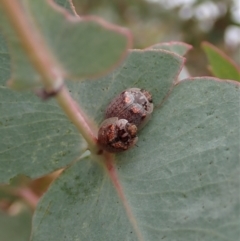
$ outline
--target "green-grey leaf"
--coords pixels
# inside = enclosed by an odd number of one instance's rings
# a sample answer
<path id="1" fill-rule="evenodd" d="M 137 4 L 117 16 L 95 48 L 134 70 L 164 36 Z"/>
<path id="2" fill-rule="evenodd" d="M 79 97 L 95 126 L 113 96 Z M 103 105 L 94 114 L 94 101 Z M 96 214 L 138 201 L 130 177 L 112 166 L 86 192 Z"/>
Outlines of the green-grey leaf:
<path id="1" fill-rule="evenodd" d="M 68 169 L 54 182 L 49 191 L 40 202 L 36 211 L 34 220 L 32 234 L 32 241 L 54 240 L 65 241 L 81 240 L 82 241 L 96 240 L 101 241 L 125 241 L 137 240 L 136 236 L 126 215 L 126 213 L 105 171 L 101 166 L 89 158 L 85 158 Z"/>
<path id="2" fill-rule="evenodd" d="M 21 205 L 23 205 L 19 203 L 18 207 L 11 207 L 16 209 L 20 208 L 19 211 L 18 213 L 9 215 L 0 210 L 0 240 L 3 241 L 28 241 L 30 237 L 31 229 L 31 215 L 32 217 L 30 210 L 25 207 L 21 208 L 20 209 Z M 13 204 L 16 205 L 18 204 Z"/>
<path id="3" fill-rule="evenodd" d="M 10 76 L 10 58 L 7 47 L 5 41 L 3 37 L 0 32 L 0 80 L 1 82 L 9 78 Z"/>
<path id="4" fill-rule="evenodd" d="M 80 155 L 85 145 L 77 131 L 57 106 L 54 101 L 44 102 L 40 101 L 37 97 L 32 94 L 18 94 L 13 92 L 4 86 L 0 85 L 0 145 L 0 182 L 8 182 L 9 179 L 18 174 L 24 174 L 30 177 L 38 177 L 53 171 L 66 165 L 76 158 Z"/>
<path id="5" fill-rule="evenodd" d="M 9 69 L 4 69 L 0 87 L 0 135 L 2 138 L 0 140 L 0 178 L 2 182 L 6 182 L 12 177 L 20 173 L 32 177 L 36 177 L 48 173 L 69 163 L 80 155 L 82 150 L 86 147 L 80 136 L 75 129 L 69 122 L 53 100 L 48 102 L 43 102 L 37 99 L 37 97 L 29 93 L 17 93 L 10 90 L 4 86 L 4 80 L 9 73 Z M 94 81 L 72 82 L 68 83 L 71 88 L 73 96 L 93 119 L 99 124 L 104 118 L 104 109 L 111 99 L 115 95 L 126 88 L 133 87 L 145 88 L 153 93 L 153 97 L 156 104 L 160 103 L 169 90 L 180 70 L 183 60 L 178 56 L 157 50 L 136 51 L 129 54 L 126 62 L 111 74 L 104 78 Z"/>
<path id="6" fill-rule="evenodd" d="M 10 62 L 12 62 L 11 71 L 8 75 L 4 76 L 4 83 L 6 86 L 6 81 L 10 79 L 9 84 L 12 88 L 20 90 L 27 88 L 33 88 L 31 87 L 41 86 L 40 77 L 25 54 L 24 50 L 19 46 L 19 39 L 14 37 L 14 33 L 10 27 L 5 29 L 5 33 L 8 37 L 8 43 L 12 42 L 11 43 L 11 48 L 8 49 L 5 39 L 0 31 L 0 46 L 1 50 L 0 57 L 1 55 L 0 69 L 5 70 L 6 66 L 9 70 Z M 2 19 L 3 15 L 1 17 L 1 10 L 0 13 L 0 21 L 4 21 L 7 25 L 7 22 Z M 0 70 L 1 81 L 3 76 Z M 10 58 L 9 52 L 12 56 Z"/>
<path id="7" fill-rule="evenodd" d="M 158 49 L 167 50 L 180 55 L 180 56 L 184 56 L 192 47 L 192 46 L 182 42 L 174 42 L 174 41 L 172 42 L 160 43 L 152 46 L 149 48 L 154 49 Z"/>
<path id="8" fill-rule="evenodd" d="M 123 204 L 105 171 L 102 167 L 88 158 L 82 160 L 66 170 L 52 186 L 42 199 L 36 211 L 33 223 L 33 232 L 32 241 L 42 241 L 48 239 L 70 241 L 74 240 L 135 241 L 139 240 L 158 241 L 162 239 L 169 241 L 175 240 L 182 241 L 191 240 L 214 241 L 237 240 L 240 234 L 239 229 L 240 222 L 239 217 L 240 203 L 239 199 L 240 169 L 239 161 L 240 131 L 240 112 L 239 107 L 240 95 L 239 84 L 232 82 L 226 82 L 208 78 L 186 80 L 176 85 L 171 93 L 159 109 L 155 109 L 153 117 L 149 124 L 140 132 L 138 146 L 126 152 L 116 156 L 116 168 L 119 181 L 139 231 L 137 235 L 131 221 L 127 215 L 128 211 L 124 209 Z"/>
<path id="9" fill-rule="evenodd" d="M 176 80 L 183 63 L 183 58 L 176 55 L 165 52 L 166 51 L 148 49 L 150 50 L 134 50 L 130 51 L 128 56 L 122 65 L 110 74 L 93 82 L 88 80 L 84 81 L 79 85 L 76 83 L 72 83 L 68 86 L 72 89 L 73 97 L 79 102 L 86 112 L 89 115 L 99 124 L 104 118 L 104 113 L 107 106 L 114 97 L 125 89 L 135 87 L 146 89 L 152 93 L 155 106 L 159 105 L 169 91 L 171 87 Z"/>
<path id="10" fill-rule="evenodd" d="M 65 116 L 62 111 L 57 105 L 54 100 L 47 102 L 40 101 L 33 93 L 18 93 L 11 90 L 5 86 L 5 81 L 10 75 L 9 55 L 0 36 L 0 182 L 8 182 L 10 178 L 18 174 L 24 174 L 33 177 L 38 177 L 53 171 L 66 165 L 79 156 L 85 146 L 84 142 L 73 125 L 71 125 L 69 121 Z"/>
<path id="11" fill-rule="evenodd" d="M 47 1 L 37 0 L 33 1 L 29 0 L 24 0 L 21 7 L 23 16 L 27 19 L 29 26 L 25 26 L 37 32 L 41 38 L 40 42 L 45 44 L 39 44 L 39 49 L 42 49 L 42 53 L 56 60 L 55 66 L 52 66 L 53 69 L 60 68 L 62 76 L 68 76 L 69 79 L 75 79 L 79 80 L 88 77 L 95 77 L 104 74 L 116 65 L 126 54 L 126 50 L 130 44 L 130 33 L 125 29 L 109 24 L 101 19 L 92 17 L 86 18 L 81 18 L 71 14 L 52 1 Z M 40 84 L 40 77 L 29 57 L 22 45 L 19 37 L 13 29 L 1 8 L 0 11 L 0 25 L 3 32 L 6 36 L 11 53 L 13 73 L 12 74 L 11 87 L 15 89 L 28 89 Z"/>
<path id="12" fill-rule="evenodd" d="M 34 21 L 39 31 L 43 34 L 48 45 L 56 56 L 57 56 L 61 65 L 62 65 L 69 75 L 75 78 L 83 78 L 91 76 L 95 76 L 102 72 L 106 72 L 106 69 L 114 66 L 116 61 L 123 55 L 123 51 L 127 49 L 128 41 L 126 35 L 130 33 L 119 27 L 108 24 L 106 21 L 104 24 L 102 19 L 92 18 L 74 18 L 67 17 L 63 10 L 55 8 L 53 4 L 46 4 L 47 1 L 38 0 L 34 1 L 26 0 L 29 8 L 29 14 L 34 16 Z"/>

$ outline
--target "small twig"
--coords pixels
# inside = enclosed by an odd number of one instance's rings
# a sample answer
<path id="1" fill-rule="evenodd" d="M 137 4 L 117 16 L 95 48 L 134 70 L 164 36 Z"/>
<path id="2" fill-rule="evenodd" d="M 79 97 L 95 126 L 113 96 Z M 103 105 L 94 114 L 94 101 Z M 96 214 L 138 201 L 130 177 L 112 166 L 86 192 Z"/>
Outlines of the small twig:
<path id="1" fill-rule="evenodd" d="M 16 195 L 17 195 L 23 199 L 33 210 L 35 210 L 38 202 L 39 201 L 39 197 L 30 189 L 26 187 L 24 188 L 20 188 L 16 190 L 15 191 Z"/>
<path id="2" fill-rule="evenodd" d="M 72 98 L 69 93 L 68 89 L 64 86 L 61 90 L 56 96 L 56 101 L 57 99 L 58 103 L 64 111 L 65 113 L 77 128 L 87 142 L 89 146 L 89 150 L 93 152 L 93 153 L 97 153 L 98 151 L 97 140 L 93 131 L 93 126 L 91 126 L 90 122 L 87 118 L 84 113 L 80 108 L 75 101 L 72 100 Z"/>

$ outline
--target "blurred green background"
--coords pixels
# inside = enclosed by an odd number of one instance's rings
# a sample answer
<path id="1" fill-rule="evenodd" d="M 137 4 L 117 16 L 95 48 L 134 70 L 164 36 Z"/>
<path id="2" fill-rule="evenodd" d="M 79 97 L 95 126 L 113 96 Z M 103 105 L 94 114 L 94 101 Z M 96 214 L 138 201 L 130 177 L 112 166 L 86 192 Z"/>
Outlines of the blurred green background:
<path id="1" fill-rule="evenodd" d="M 129 28 L 133 34 L 134 38 L 134 48 L 139 48 L 141 49 L 160 42 L 177 41 L 182 41 L 191 44 L 194 48 L 187 56 L 187 66 L 192 76 L 210 75 L 207 69 L 207 59 L 200 46 L 202 41 L 207 41 L 213 44 L 222 50 L 240 65 L 240 0 L 214 0 L 210 1 L 206 0 L 97 0 L 73 0 L 77 11 L 81 15 L 98 15 L 111 22 Z"/>

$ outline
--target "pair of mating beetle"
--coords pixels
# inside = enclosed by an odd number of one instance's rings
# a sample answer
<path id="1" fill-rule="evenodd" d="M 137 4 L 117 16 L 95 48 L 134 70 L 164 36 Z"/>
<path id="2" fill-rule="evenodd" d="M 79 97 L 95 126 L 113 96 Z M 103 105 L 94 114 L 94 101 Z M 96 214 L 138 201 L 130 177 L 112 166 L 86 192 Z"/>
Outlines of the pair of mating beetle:
<path id="1" fill-rule="evenodd" d="M 127 150 L 135 145 L 138 139 L 137 135 L 137 131 L 145 125 L 149 119 L 153 111 L 153 107 L 152 98 L 151 94 L 147 91 L 143 89 L 135 88 L 129 88 L 121 93 L 115 98 L 111 101 L 106 110 L 105 119 L 100 126 L 98 133 L 98 142 L 101 148 L 106 151 L 114 153 L 121 152 Z"/>

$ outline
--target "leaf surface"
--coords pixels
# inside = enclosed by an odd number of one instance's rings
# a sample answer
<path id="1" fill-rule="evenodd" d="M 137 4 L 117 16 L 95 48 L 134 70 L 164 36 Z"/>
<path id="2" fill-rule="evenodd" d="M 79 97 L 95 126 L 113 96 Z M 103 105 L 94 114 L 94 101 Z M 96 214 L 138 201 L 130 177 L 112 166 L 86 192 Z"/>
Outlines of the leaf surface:
<path id="1" fill-rule="evenodd" d="M 169 52 L 158 50 L 147 49 L 145 50 L 135 50 L 129 51 L 129 53 L 123 64 L 110 74 L 93 82 L 88 80 L 82 81 L 80 85 L 71 82 L 68 87 L 72 90 L 73 96 L 89 116 L 90 116 L 99 124 L 103 121 L 106 108 L 112 99 L 117 95 L 126 89 L 136 87 L 145 89 L 151 92 L 155 106 L 158 106 L 163 100 L 172 87 L 173 83 L 177 81 L 177 77 L 181 69 L 184 62 L 184 59 L 179 56 Z"/>
<path id="2" fill-rule="evenodd" d="M 0 176 L 1 182 L 8 182 L 10 178 L 18 174 L 23 174 L 35 178 L 51 172 L 68 164 L 80 156 L 86 148 L 86 144 L 78 133 L 75 128 L 68 120 L 57 105 L 54 100 L 43 102 L 31 93 L 17 93 L 10 90 L 5 86 L 5 80 L 10 72 L 9 66 L 3 69 L 0 89 L 0 164 Z M 181 67 L 183 60 L 178 56 L 157 50 L 147 50 L 145 51 L 134 51 L 130 53 L 126 61 L 117 69 L 107 76 L 98 80 L 91 81 L 87 80 L 80 83 L 76 82 L 69 82 L 69 86 L 73 97 L 82 107 L 91 118 L 98 124 L 104 119 L 104 109 L 111 99 L 122 90 L 131 87 L 137 87 L 149 89 L 153 93 L 155 104 L 160 103 L 171 87 Z M 9 59 L 7 52 L 2 54 L 5 65 Z M 154 86 L 159 85 L 159 89 Z"/>
<path id="3" fill-rule="evenodd" d="M 146 49 L 159 49 L 166 50 L 172 52 L 181 56 L 185 56 L 192 48 L 192 46 L 188 44 L 182 42 L 178 42 L 172 41 L 171 42 L 167 42 L 159 43 L 149 47 L 149 48 Z M 180 80 L 188 78 L 190 75 L 186 67 L 187 66 L 184 66 L 179 74 L 178 79 Z"/>
<path id="4" fill-rule="evenodd" d="M 75 128 L 65 116 L 54 100 L 44 102 L 32 93 L 20 92 L 18 93 L 11 90 L 5 86 L 5 81 L 10 75 L 10 57 L 3 39 L 0 34 L 0 182 L 8 182 L 10 178 L 14 177 L 18 174 L 24 174 L 30 177 L 38 177 L 53 171 L 66 165 L 76 158 L 80 156 L 83 150 L 86 146 L 82 139 Z"/>
<path id="5" fill-rule="evenodd" d="M 214 241 L 237 240 L 239 236 L 239 211 L 240 205 L 239 198 L 240 170 L 239 159 L 240 113 L 239 106 L 240 96 L 239 85 L 235 82 L 222 81 L 211 78 L 200 78 L 182 81 L 175 86 L 170 94 L 160 107 L 155 109 L 152 119 L 139 134 L 138 146 L 124 153 L 116 155 L 112 168 L 116 173 L 116 180 L 120 186 L 113 185 L 110 173 L 112 172 L 87 157 L 76 163 L 64 172 L 52 185 L 39 204 L 34 217 L 32 241 L 55 240 L 99 240 L 110 241 L 114 240 L 143 241 L 175 240 L 182 241 L 191 240 Z M 123 196 L 119 195 L 122 190 Z"/>
<path id="6" fill-rule="evenodd" d="M 217 48 L 213 45 L 207 42 L 203 42 L 202 45 L 203 50 L 204 50 L 206 55 L 207 55 L 210 66 L 210 69 L 214 75 L 215 76 L 219 78 L 226 79 L 230 79 L 240 81 L 240 67 L 235 64 L 226 54 L 219 49 Z"/>

